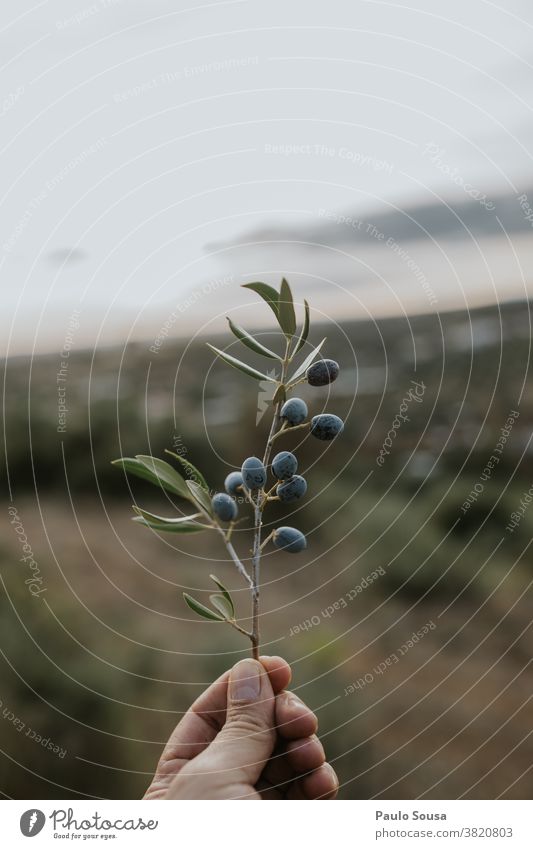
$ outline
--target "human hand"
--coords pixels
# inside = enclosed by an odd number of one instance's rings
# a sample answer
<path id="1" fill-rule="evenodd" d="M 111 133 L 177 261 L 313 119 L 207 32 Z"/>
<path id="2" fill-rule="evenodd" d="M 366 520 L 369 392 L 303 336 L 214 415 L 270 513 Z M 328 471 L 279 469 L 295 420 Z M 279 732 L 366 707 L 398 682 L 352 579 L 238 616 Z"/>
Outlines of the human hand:
<path id="1" fill-rule="evenodd" d="M 326 763 L 322 745 L 316 736 L 317 718 L 304 703 L 293 694 L 285 691 L 291 679 L 290 666 L 280 657 L 262 657 L 260 662 L 250 659 L 242 660 L 218 679 L 195 701 L 174 730 L 163 752 L 154 777 L 144 797 L 148 799 L 331 799 L 337 795 L 338 780 L 332 767 Z"/>

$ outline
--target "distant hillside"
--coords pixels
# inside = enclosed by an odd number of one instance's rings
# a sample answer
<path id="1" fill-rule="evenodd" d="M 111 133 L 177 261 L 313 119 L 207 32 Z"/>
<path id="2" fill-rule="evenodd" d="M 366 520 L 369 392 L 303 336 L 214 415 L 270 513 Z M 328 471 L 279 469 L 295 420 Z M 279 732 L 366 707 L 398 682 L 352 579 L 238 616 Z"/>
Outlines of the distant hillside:
<path id="1" fill-rule="evenodd" d="M 10 479 L 18 489 L 33 485 L 34 474 L 41 488 L 64 487 L 62 450 L 75 486 L 93 488 L 96 475 L 100 484 L 120 492 L 120 478 L 108 463 L 118 453 L 161 452 L 178 438 L 186 441 L 192 456 L 195 450 L 205 456 L 206 433 L 213 437 L 212 468 L 222 470 L 219 454 L 237 463 L 240 455 L 229 446 L 247 444 L 253 447 L 257 407 L 264 404 L 249 378 L 217 362 L 202 341 L 190 347 L 168 341 L 155 356 L 146 344 L 132 343 L 125 349 L 104 349 L 96 352 L 72 351 L 62 381 L 59 356 L 19 357 L 6 363 L 6 442 Z M 326 350 L 342 364 L 342 373 L 335 387 L 335 408 L 347 417 L 347 432 L 357 448 L 357 465 L 372 468 L 375 450 L 388 430 L 402 396 L 412 379 L 425 381 L 427 389 L 422 406 L 412 413 L 410 424 L 401 429 L 387 469 L 397 468 L 407 452 L 416 447 L 419 465 L 444 449 L 444 458 L 484 450 L 506 418 L 508 410 L 521 405 L 512 451 L 522 449 L 533 424 L 533 395 L 529 379 L 530 335 L 530 303 L 522 302 L 464 312 L 358 322 L 312 328 L 315 341 L 328 334 Z M 322 404 L 324 395 L 303 387 L 301 392 L 312 405 Z M 264 362 L 242 349 L 256 366 L 264 368 Z M 228 334 L 215 340 L 222 345 L 231 343 Z M 61 400 L 68 411 L 60 419 Z"/>
<path id="2" fill-rule="evenodd" d="M 393 206 L 386 212 L 369 209 L 364 211 L 346 208 L 336 212 L 336 220 L 332 220 L 328 210 L 321 210 L 320 223 L 290 226 L 261 228 L 246 234 L 252 239 L 304 239 L 308 242 L 334 244 L 348 240 L 355 244 L 372 244 L 376 238 L 366 226 L 369 221 L 381 232 L 401 243 L 430 238 L 439 241 L 445 239 L 477 239 L 498 235 L 505 231 L 509 236 L 532 233 L 533 220 L 529 215 L 528 204 L 533 205 L 533 186 L 518 197 L 514 194 L 486 196 L 482 205 L 477 199 L 451 200 L 405 207 Z M 338 219 L 341 215 L 346 228 L 340 228 Z M 361 221 L 362 227 L 355 226 Z"/>

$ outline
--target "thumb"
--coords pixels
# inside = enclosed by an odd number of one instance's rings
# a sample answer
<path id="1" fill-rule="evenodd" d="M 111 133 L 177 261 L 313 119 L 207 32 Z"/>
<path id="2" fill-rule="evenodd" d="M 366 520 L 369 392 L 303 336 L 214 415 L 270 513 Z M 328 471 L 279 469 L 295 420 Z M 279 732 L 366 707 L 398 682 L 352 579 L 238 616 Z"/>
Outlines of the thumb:
<path id="1" fill-rule="evenodd" d="M 276 740 L 275 723 L 275 699 L 270 680 L 263 666 L 257 660 L 247 659 L 238 662 L 231 670 L 228 683 L 226 723 L 213 742 L 204 753 L 196 759 L 196 769 L 212 773 L 219 773 L 219 777 L 226 785 L 236 783 L 254 785 L 257 781 L 274 748 Z"/>

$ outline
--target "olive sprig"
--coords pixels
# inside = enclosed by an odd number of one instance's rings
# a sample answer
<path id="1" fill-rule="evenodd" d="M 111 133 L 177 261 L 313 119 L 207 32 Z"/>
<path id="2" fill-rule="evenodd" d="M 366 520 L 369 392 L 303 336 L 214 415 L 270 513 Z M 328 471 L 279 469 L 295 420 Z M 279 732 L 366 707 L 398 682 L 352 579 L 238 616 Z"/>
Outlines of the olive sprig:
<path id="1" fill-rule="evenodd" d="M 298 336 L 294 299 L 288 282 L 283 277 L 279 292 L 268 284 L 260 282 L 247 283 L 243 287 L 259 295 L 273 311 L 284 338 L 284 353 L 280 354 L 264 345 L 247 331 L 228 317 L 230 331 L 246 348 L 263 357 L 276 360 L 281 366 L 280 379 L 264 373 L 209 343 L 208 347 L 223 361 L 254 379 L 273 382 L 273 416 L 262 458 L 253 456 L 245 459 L 240 469 L 229 472 L 224 483 L 225 491 L 212 494 L 202 473 L 188 460 L 172 451 L 166 452 L 178 462 L 186 477 L 171 464 L 149 455 L 137 455 L 133 458 L 120 458 L 112 462 L 126 473 L 138 476 L 191 503 L 196 511 L 192 514 L 166 517 L 151 513 L 135 505 L 133 521 L 158 532 L 186 534 L 214 530 L 219 534 L 233 563 L 251 591 L 252 604 L 251 631 L 237 622 L 234 602 L 228 590 L 215 575 L 210 576 L 218 589 L 208 597 L 212 606 L 208 607 L 184 592 L 185 603 L 200 617 L 215 622 L 226 622 L 251 641 L 253 657 L 259 657 L 259 605 L 261 556 L 268 543 L 289 553 L 299 553 L 307 548 L 307 539 L 300 530 L 287 526 L 276 527 L 261 541 L 264 510 L 271 501 L 290 503 L 301 499 L 307 492 L 307 480 L 299 474 L 297 457 L 289 451 L 281 451 L 270 460 L 275 441 L 283 434 L 306 428 L 312 436 L 323 441 L 331 441 L 343 431 L 343 420 L 331 413 L 321 413 L 309 419 L 307 405 L 302 398 L 287 396 L 296 386 L 304 382 L 315 387 L 330 385 L 338 377 L 339 367 L 335 360 L 318 358 L 326 339 L 312 349 L 289 377 L 290 366 L 307 343 L 310 329 L 310 307 L 305 299 L 302 325 Z M 253 544 L 250 574 L 232 543 L 232 532 L 239 521 L 237 499 L 241 495 L 253 509 Z M 275 483 L 268 485 L 268 470 L 273 474 Z"/>

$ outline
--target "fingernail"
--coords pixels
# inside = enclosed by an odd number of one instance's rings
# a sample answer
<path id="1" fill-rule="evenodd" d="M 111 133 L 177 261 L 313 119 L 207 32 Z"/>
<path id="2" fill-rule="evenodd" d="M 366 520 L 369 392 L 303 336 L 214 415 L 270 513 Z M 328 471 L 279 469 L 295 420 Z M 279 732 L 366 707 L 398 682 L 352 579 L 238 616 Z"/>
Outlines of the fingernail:
<path id="1" fill-rule="evenodd" d="M 254 701 L 258 699 L 261 689 L 261 674 L 259 664 L 252 660 L 242 660 L 237 663 L 231 671 L 229 685 L 231 699 L 239 701 Z"/>

